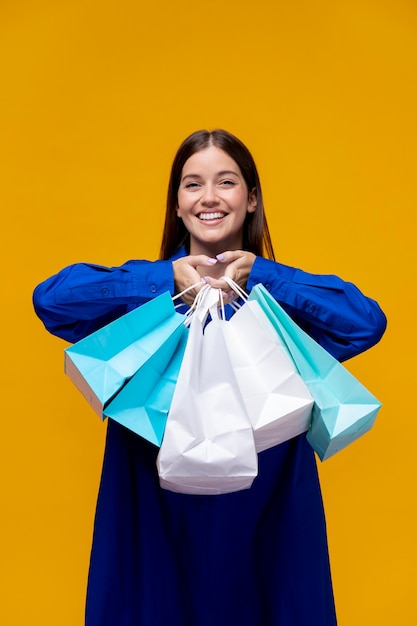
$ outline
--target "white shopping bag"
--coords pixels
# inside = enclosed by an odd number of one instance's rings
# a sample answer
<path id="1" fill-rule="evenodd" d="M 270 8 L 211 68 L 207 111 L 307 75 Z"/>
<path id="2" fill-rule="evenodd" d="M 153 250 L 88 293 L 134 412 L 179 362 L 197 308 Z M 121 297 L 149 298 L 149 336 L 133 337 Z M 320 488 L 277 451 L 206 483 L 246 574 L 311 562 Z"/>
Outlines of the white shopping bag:
<path id="1" fill-rule="evenodd" d="M 306 385 L 297 371 L 284 344 L 275 333 L 271 323 L 256 300 L 243 303 L 229 321 L 221 321 L 221 327 L 229 355 L 249 417 L 253 426 L 256 449 L 258 453 L 307 431 L 310 427 L 312 410 L 314 401 Z"/>
<path id="2" fill-rule="evenodd" d="M 204 320 L 209 309 L 217 306 L 218 291 L 208 287 L 192 319 L 186 348 L 178 378 L 157 463 L 161 486 L 172 491 L 190 494 L 223 494 L 249 488 L 257 474 L 257 459 L 252 428 L 228 354 L 221 328 L 223 321 L 215 318 L 208 323 L 203 332 Z"/>

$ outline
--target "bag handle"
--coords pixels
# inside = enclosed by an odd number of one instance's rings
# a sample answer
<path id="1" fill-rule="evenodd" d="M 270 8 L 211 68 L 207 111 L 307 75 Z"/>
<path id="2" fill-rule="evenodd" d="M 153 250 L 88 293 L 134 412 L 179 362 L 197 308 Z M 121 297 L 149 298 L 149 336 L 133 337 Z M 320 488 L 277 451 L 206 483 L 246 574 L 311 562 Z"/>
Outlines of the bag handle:
<path id="1" fill-rule="evenodd" d="M 202 280 L 184 289 L 184 290 L 172 297 L 173 302 L 181 298 L 184 294 L 201 285 L 204 285 L 202 287 L 198 292 L 192 304 L 184 315 L 184 322 L 185 326 L 189 327 L 192 321 L 196 316 L 202 324 L 204 324 L 211 309 L 216 303 L 216 308 L 219 299 L 219 295 L 214 296 L 214 292 L 219 292 L 221 291 L 213 288 L 202 279 Z M 183 305 L 180 303 L 174 306 L 175 309 Z"/>
<path id="2" fill-rule="evenodd" d="M 210 288 L 218 292 L 218 297 L 216 302 L 211 305 L 209 311 L 212 319 L 219 319 L 226 320 L 225 314 L 225 310 L 224 297 L 221 289 Z M 220 301 L 220 306 L 218 305 Z"/>
<path id="3" fill-rule="evenodd" d="M 234 292 L 246 302 L 249 298 L 249 294 L 240 287 L 234 280 L 227 276 L 222 276 L 220 280 L 224 280 L 232 289 Z"/>
<path id="4" fill-rule="evenodd" d="M 202 323 L 205 323 L 209 312 L 213 319 L 226 319 L 225 314 L 225 305 L 222 290 L 213 288 L 203 280 L 188 287 L 171 298 L 174 301 L 181 298 L 186 293 L 203 284 L 203 286 L 197 294 L 190 308 L 185 314 L 185 325 L 189 326 L 194 317 L 198 317 Z M 245 303 L 248 300 L 249 296 L 234 280 L 227 276 L 221 277 Z M 229 304 L 236 310 L 240 308 L 239 304 L 233 302 Z M 217 292 L 217 299 L 214 299 L 214 293 L 210 292 Z M 181 306 L 181 304 L 176 304 L 175 308 Z M 220 301 L 220 308 L 218 304 Z"/>
<path id="5" fill-rule="evenodd" d="M 196 315 L 200 318 L 202 322 L 206 320 L 207 314 L 206 313 L 204 317 L 201 313 L 201 304 L 208 287 L 211 287 L 202 279 L 197 283 L 195 283 L 184 289 L 184 290 L 172 297 L 172 301 L 174 302 L 179 299 L 185 294 L 198 286 L 203 285 L 203 286 L 198 292 L 192 304 L 189 309 L 185 312 L 184 317 L 184 324 L 188 327 L 191 323 L 192 318 Z M 184 305 L 182 303 L 177 303 L 179 304 L 174 304 L 174 308 L 176 309 Z"/>
<path id="6" fill-rule="evenodd" d="M 180 298 L 185 294 L 198 286 L 203 284 L 207 285 L 208 284 L 202 278 L 199 282 L 192 285 L 186 288 L 178 294 L 172 297 L 172 301 L 174 301 Z M 175 306 L 181 306 L 181 304 L 179 304 Z"/>
<path id="7" fill-rule="evenodd" d="M 203 326 L 205 323 L 208 315 L 213 309 L 217 310 L 219 299 L 220 290 L 212 288 L 209 284 L 205 284 L 199 292 L 194 300 L 192 305 L 189 310 L 185 314 L 185 319 L 184 324 L 189 327 L 191 323 L 196 317 Z"/>
<path id="8" fill-rule="evenodd" d="M 232 289 L 243 301 L 244 303 L 248 301 L 250 295 L 237 284 L 233 279 L 228 276 L 224 275 L 219 279 L 225 281 Z M 219 288 L 219 295 L 221 315 L 220 314 L 219 307 L 210 311 L 212 318 L 226 319 L 225 314 L 225 308 L 223 292 Z M 229 305 L 236 311 L 240 309 L 242 305 L 236 302 L 230 302 Z"/>

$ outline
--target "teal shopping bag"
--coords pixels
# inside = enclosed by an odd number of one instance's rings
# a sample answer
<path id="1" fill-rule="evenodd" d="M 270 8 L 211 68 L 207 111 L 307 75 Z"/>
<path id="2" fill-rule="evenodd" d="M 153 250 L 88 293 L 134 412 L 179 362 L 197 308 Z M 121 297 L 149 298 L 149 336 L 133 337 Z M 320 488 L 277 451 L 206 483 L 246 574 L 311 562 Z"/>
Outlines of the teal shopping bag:
<path id="1" fill-rule="evenodd" d="M 312 414 L 312 423 L 307 435 L 307 439 L 322 461 L 327 459 L 357 439 L 372 428 L 381 404 L 348 370 L 297 325 L 260 283 L 255 286 L 249 297 L 257 301 L 268 316 L 278 334 L 285 344 L 301 376 L 307 385 L 315 401 Z"/>
<path id="2" fill-rule="evenodd" d="M 157 446 L 161 445 L 169 411 L 184 353 L 189 330 L 181 324 L 161 347 L 133 376 L 110 403 L 104 409 L 105 416 L 111 418 Z"/>
<path id="3" fill-rule="evenodd" d="M 99 416 L 103 418 L 103 410 L 110 401 L 130 378 L 152 358 L 160 361 L 160 367 L 166 367 L 182 334 L 177 330 L 183 326 L 184 315 L 176 313 L 171 295 L 167 292 L 142 305 L 86 337 L 65 350 L 65 371 Z"/>

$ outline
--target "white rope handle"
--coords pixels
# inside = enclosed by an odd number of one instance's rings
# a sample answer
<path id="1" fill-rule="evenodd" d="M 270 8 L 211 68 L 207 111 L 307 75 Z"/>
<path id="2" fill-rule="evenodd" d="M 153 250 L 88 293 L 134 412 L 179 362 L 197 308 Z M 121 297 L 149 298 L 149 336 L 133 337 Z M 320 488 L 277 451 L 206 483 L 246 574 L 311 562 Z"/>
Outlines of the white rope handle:
<path id="1" fill-rule="evenodd" d="M 199 282 L 189 286 L 179 293 L 172 297 L 172 301 L 174 302 L 182 297 L 183 295 L 199 286 L 203 285 L 195 297 L 193 302 L 188 309 L 185 314 L 185 322 L 187 326 L 188 326 L 195 311 L 196 306 L 198 305 L 200 301 L 203 296 L 206 289 L 209 285 L 202 278 Z M 184 306 L 185 302 L 180 302 L 174 305 L 174 308 L 177 309 Z"/>
<path id="2" fill-rule="evenodd" d="M 193 317 L 197 317 L 204 323 L 209 312 L 213 319 L 226 319 L 225 312 L 225 305 L 222 290 L 213 288 L 203 280 L 188 287 L 178 294 L 172 297 L 173 302 L 182 297 L 186 293 L 203 284 L 189 309 L 185 314 L 185 325 L 189 326 Z M 222 278 L 240 298 L 246 302 L 249 296 L 234 280 L 227 276 L 223 276 Z M 206 302 L 210 291 L 214 291 L 218 293 L 216 302 L 213 301 L 214 293 L 210 298 L 210 302 Z M 236 311 L 242 306 L 236 302 L 232 302 L 228 304 Z M 176 308 L 182 305 L 179 303 Z M 220 301 L 220 307 L 217 305 Z"/>
<path id="3" fill-rule="evenodd" d="M 190 326 L 192 320 L 196 317 L 200 319 L 201 323 L 205 323 L 209 312 L 213 315 L 211 312 L 215 307 L 217 317 L 218 302 L 220 298 L 223 319 L 224 317 L 224 303 L 221 290 L 213 288 L 202 279 L 202 280 L 188 287 L 171 298 L 173 302 L 179 299 L 186 293 L 199 286 L 203 285 L 195 297 L 193 302 L 184 315 L 185 316 L 184 323 L 187 327 Z M 180 302 L 179 304 L 175 305 L 175 309 L 183 305 Z M 207 300 L 210 294 L 209 302 Z M 216 296 L 213 292 L 216 292 Z"/>
<path id="4" fill-rule="evenodd" d="M 198 293 L 189 311 L 185 315 L 185 325 L 189 326 L 196 317 L 204 325 L 208 315 L 214 308 L 217 310 L 220 294 L 220 290 L 211 287 L 210 285 L 206 284 Z"/>
<path id="5" fill-rule="evenodd" d="M 184 323 L 187 327 L 191 324 L 191 320 L 196 316 L 201 317 L 200 311 L 202 302 L 207 292 L 208 285 L 206 283 L 199 291 L 195 297 L 193 302 L 190 307 L 185 314 L 185 319 Z"/>
<path id="6" fill-rule="evenodd" d="M 224 298 L 223 293 L 221 289 L 215 289 L 218 293 L 218 298 L 217 302 L 213 303 L 209 310 L 212 319 L 222 319 L 222 320 L 226 319 L 225 314 L 225 309 Z M 218 305 L 220 301 L 220 306 Z"/>
<path id="7" fill-rule="evenodd" d="M 233 291 L 245 301 L 247 301 L 250 295 L 246 292 L 234 281 L 230 277 L 226 276 L 221 276 L 223 277 L 219 280 L 224 280 L 232 289 Z"/>
<path id="8" fill-rule="evenodd" d="M 208 284 L 202 278 L 199 282 L 192 285 L 184 289 L 183 291 L 176 295 L 172 297 L 173 302 L 174 301 L 180 298 L 185 294 L 198 286 L 202 285 L 203 284 L 207 285 Z"/>

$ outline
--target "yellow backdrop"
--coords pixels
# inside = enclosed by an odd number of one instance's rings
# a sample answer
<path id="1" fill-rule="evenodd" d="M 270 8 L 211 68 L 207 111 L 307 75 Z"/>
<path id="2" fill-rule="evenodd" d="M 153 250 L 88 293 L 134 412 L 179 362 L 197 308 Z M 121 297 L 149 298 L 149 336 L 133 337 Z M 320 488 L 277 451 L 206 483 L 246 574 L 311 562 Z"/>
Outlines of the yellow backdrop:
<path id="1" fill-rule="evenodd" d="M 275 247 L 281 261 L 317 273 L 335 273 L 354 282 L 382 304 L 390 326 L 381 344 L 347 365 L 384 404 L 374 430 L 358 442 L 320 466 L 327 518 L 335 591 L 340 626 L 416 625 L 416 478 L 414 377 L 416 288 L 416 116 L 417 14 L 414 0 L 294 0 L 212 0 L 209 4 L 186 0 L 152 2 L 91 0 L 3 0 L 0 5 L 1 96 L 0 101 L 0 157 L 2 325 L 1 359 L 2 415 L 0 466 L 2 512 L 0 518 L 0 623 L 10 626 L 81 626 L 93 519 L 105 434 L 104 426 L 63 373 L 64 342 L 47 334 L 31 309 L 31 293 L 36 283 L 77 260 L 116 266 L 131 258 L 157 258 L 164 208 L 165 191 L 171 159 L 181 139 L 200 127 L 224 127 L 241 137 L 252 150 L 260 170 Z"/>

